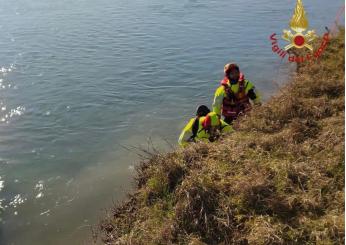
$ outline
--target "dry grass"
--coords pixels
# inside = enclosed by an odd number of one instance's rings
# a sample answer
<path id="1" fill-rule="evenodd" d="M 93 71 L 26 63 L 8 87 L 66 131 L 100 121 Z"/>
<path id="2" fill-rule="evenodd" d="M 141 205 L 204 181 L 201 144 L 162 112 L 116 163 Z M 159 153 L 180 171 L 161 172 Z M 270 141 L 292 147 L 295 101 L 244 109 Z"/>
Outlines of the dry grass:
<path id="1" fill-rule="evenodd" d="M 237 132 L 223 138 L 220 142 L 207 144 L 201 143 L 166 154 L 154 154 L 137 168 L 137 189 L 125 203 L 116 206 L 101 223 L 98 238 L 105 244 L 188 244 L 192 245 L 211 244 L 344 244 L 344 70 L 344 30 L 340 30 L 339 36 L 333 39 L 320 62 L 302 64 L 293 81 L 283 88 L 282 92 L 265 104 L 237 122 Z"/>

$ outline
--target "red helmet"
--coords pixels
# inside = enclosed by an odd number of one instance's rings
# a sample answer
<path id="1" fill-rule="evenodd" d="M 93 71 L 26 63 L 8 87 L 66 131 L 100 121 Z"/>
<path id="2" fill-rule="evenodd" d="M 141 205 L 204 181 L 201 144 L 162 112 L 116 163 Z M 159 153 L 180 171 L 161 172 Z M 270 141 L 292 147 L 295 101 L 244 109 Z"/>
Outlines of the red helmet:
<path id="1" fill-rule="evenodd" d="M 239 66 L 235 63 L 229 63 L 224 66 L 224 71 L 225 75 L 229 74 L 230 71 L 235 70 L 240 71 Z"/>

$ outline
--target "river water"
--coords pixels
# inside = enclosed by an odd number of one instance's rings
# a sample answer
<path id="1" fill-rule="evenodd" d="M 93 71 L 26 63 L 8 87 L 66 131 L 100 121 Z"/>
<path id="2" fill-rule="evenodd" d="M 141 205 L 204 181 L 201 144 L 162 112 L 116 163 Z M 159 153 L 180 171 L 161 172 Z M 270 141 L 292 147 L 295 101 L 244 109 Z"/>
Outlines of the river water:
<path id="1" fill-rule="evenodd" d="M 105 210 L 124 197 L 131 187 L 134 167 L 139 162 L 138 148 L 154 147 L 163 150 L 175 148 L 179 132 L 199 104 L 211 105 L 213 93 L 222 77 L 223 65 L 229 61 L 237 61 L 248 79 L 252 80 L 265 98 L 270 97 L 287 78 L 290 66 L 272 52 L 269 37 L 274 31 L 279 34 L 287 27 L 293 12 L 295 1 L 215 0 L 132 0 L 59 0 L 0 0 L 0 214 L 0 244 L 81 244 L 90 240 L 91 226 L 96 225 Z M 325 26 L 331 25 L 339 8 L 343 5 L 343 1 L 303 0 L 311 28 L 322 34 Z"/>

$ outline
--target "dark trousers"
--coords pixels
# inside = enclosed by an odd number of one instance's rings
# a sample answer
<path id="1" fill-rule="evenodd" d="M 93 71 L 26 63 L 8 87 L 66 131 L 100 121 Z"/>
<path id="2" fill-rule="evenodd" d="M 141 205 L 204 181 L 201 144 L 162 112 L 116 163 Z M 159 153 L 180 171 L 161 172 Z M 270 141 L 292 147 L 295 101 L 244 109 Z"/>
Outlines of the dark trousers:
<path id="1" fill-rule="evenodd" d="M 236 118 L 232 117 L 224 117 L 224 120 L 226 123 L 231 125 Z"/>

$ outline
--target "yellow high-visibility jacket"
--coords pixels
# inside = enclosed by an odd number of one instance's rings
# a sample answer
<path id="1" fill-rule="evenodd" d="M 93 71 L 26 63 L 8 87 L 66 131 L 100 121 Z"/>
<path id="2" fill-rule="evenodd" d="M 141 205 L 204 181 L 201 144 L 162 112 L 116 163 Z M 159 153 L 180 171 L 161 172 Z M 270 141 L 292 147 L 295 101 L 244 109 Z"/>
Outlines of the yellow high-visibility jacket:
<path id="1" fill-rule="evenodd" d="M 224 98 L 228 95 L 227 94 L 225 90 L 225 86 L 222 85 L 217 88 L 217 89 L 214 96 L 214 99 L 212 107 L 214 112 L 220 116 L 221 116 L 221 111 Z M 229 80 L 227 83 L 230 89 L 236 94 L 239 92 L 239 82 L 238 82 L 235 84 L 231 84 Z M 254 89 L 254 87 L 253 83 L 248 80 L 245 79 L 245 94 L 248 94 L 249 90 Z M 258 93 L 256 91 L 256 98 L 252 101 L 256 104 L 260 103 L 261 101 L 261 99 Z"/>
<path id="2" fill-rule="evenodd" d="M 187 124 L 182 131 L 179 138 L 178 142 L 180 146 L 185 146 L 189 143 L 194 141 L 190 138 L 192 138 L 193 134 L 192 130 L 194 122 L 195 122 L 196 118 L 192 118 Z M 206 117 L 199 117 L 199 122 L 197 134 L 195 138 L 193 139 L 196 141 L 208 141 L 210 136 L 203 127 L 202 124 L 205 118 Z M 228 133 L 234 131 L 231 125 L 228 124 L 222 120 L 219 121 L 221 121 L 220 130 L 221 133 Z"/>

